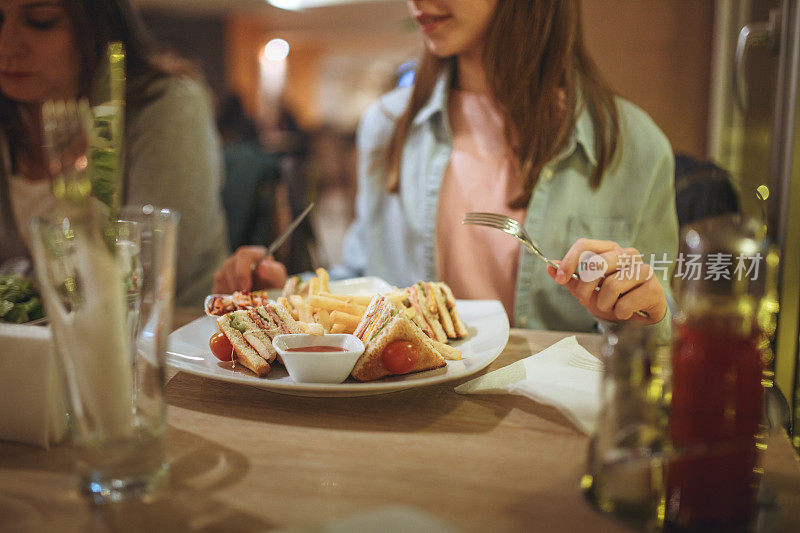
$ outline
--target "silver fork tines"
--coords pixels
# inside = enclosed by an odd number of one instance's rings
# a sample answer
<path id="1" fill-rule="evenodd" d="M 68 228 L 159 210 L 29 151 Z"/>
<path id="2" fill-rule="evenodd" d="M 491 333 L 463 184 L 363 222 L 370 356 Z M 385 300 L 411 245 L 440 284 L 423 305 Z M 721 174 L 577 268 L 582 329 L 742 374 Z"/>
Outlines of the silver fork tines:
<path id="1" fill-rule="evenodd" d="M 527 249 L 539 257 L 549 265 L 558 268 L 558 264 L 546 257 L 532 240 L 523 227 L 514 219 L 504 215 L 494 213 L 480 212 L 471 212 L 466 214 L 462 220 L 462 224 L 466 224 L 483 226 L 498 229 L 514 237 L 523 243 Z M 576 273 L 572 275 L 573 279 L 579 279 Z"/>
<path id="2" fill-rule="evenodd" d="M 462 224 L 483 226 L 500 230 L 514 237 L 525 245 L 527 249 L 543 260 L 547 264 L 557 269 L 559 265 L 545 256 L 539 249 L 518 221 L 505 215 L 495 213 L 483 212 L 470 212 L 465 214 L 462 220 Z M 637 315 L 644 317 L 648 316 L 644 311 L 636 311 Z M 577 280 L 581 280 L 577 273 L 573 273 L 571 277 Z M 594 290 L 599 291 L 601 285 L 597 285 Z"/>

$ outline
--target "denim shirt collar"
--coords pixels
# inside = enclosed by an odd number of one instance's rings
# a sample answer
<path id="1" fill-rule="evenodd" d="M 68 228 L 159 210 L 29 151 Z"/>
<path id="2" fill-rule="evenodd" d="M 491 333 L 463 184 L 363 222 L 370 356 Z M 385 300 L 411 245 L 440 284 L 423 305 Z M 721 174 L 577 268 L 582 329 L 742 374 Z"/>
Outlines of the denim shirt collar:
<path id="1" fill-rule="evenodd" d="M 447 118 L 447 109 L 448 91 L 451 77 L 449 69 L 444 69 L 439 75 L 433 88 L 431 95 L 425 105 L 420 109 L 412 122 L 413 126 L 418 126 L 426 122 L 436 115 L 441 115 L 442 118 Z M 446 123 L 446 120 L 442 120 L 441 123 Z M 449 124 L 447 128 L 449 131 Z"/>
<path id="2" fill-rule="evenodd" d="M 437 127 L 436 132 L 440 138 L 451 139 L 447 110 L 448 92 L 450 84 L 451 72 L 446 68 L 439 75 L 434 86 L 430 97 L 426 103 L 419 111 L 411 123 L 416 127 L 429 121 Z M 581 146 L 584 154 L 593 167 L 597 165 L 595 142 L 595 129 L 593 121 L 585 105 L 580 89 L 578 87 L 578 102 L 576 123 L 566 147 L 555 159 L 560 160 L 570 156 L 577 146 Z"/>
<path id="3" fill-rule="evenodd" d="M 576 121 L 572 135 L 574 142 L 581 146 L 586 157 L 593 166 L 597 166 L 596 150 L 595 143 L 595 128 L 594 123 L 582 97 L 580 89 L 578 89 L 578 108 Z"/>

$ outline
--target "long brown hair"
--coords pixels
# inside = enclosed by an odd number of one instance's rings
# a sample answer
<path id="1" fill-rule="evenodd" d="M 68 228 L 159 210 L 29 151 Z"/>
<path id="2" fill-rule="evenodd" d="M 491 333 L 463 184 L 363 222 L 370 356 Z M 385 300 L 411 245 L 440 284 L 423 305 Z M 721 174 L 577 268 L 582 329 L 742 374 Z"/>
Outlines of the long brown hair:
<path id="1" fill-rule="evenodd" d="M 524 207 L 528 203 L 542 166 L 555 157 L 565 145 L 575 125 L 580 106 L 585 106 L 594 122 L 596 166 L 591 177 L 591 185 L 596 188 L 618 149 L 619 120 L 613 92 L 603 79 L 587 52 L 583 40 L 579 0 L 499 0 L 487 32 L 483 53 L 483 64 L 492 97 L 501 106 L 505 124 L 505 137 L 518 159 L 522 193 L 508 202 L 511 207 Z M 456 72 L 456 57 L 438 58 L 426 50 L 420 60 L 407 109 L 398 118 L 386 151 L 387 189 L 393 192 L 399 191 L 399 176 L 403 146 L 414 118 L 430 97 L 437 78 L 444 71 Z M 560 93 L 565 95 L 565 101 L 559 98 Z"/>
<path id="2" fill-rule="evenodd" d="M 159 77 L 173 74 L 201 78 L 199 71 L 187 61 L 167 55 L 156 53 L 152 41 L 136 11 L 132 7 L 129 0 L 66 0 L 64 5 L 72 27 L 75 41 L 81 57 L 79 97 L 89 96 L 106 54 L 107 45 L 114 40 L 124 43 L 126 55 L 126 107 L 133 111 L 159 95 L 144 89 L 150 82 Z M 12 165 L 16 163 L 19 155 L 35 160 L 42 158 L 41 147 L 33 145 L 28 130 L 32 127 L 37 127 L 23 111 L 24 106 L 0 93 L 0 132 L 4 132 L 9 145 Z"/>

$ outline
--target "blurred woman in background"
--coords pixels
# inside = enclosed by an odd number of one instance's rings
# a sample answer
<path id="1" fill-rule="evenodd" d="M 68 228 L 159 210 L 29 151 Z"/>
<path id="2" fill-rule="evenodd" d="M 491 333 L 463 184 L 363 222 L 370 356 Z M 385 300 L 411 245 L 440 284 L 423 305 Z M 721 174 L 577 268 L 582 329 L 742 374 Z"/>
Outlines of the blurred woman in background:
<path id="1" fill-rule="evenodd" d="M 89 98 L 105 62 L 108 43 L 121 40 L 125 48 L 127 69 L 123 184 L 120 196 L 122 204 L 153 204 L 178 210 L 181 216 L 178 247 L 177 296 L 179 303 L 199 303 L 211 288 L 213 272 L 227 256 L 227 238 L 220 196 L 222 169 L 220 146 L 208 91 L 193 68 L 183 61 L 154 54 L 138 17 L 127 0 L 0 0 L 0 145 L 3 157 L 0 167 L 0 264 L 12 257 L 29 257 L 28 222 L 35 214 L 53 208 L 51 177 L 43 147 L 40 109 L 45 101 Z"/>
<path id="2" fill-rule="evenodd" d="M 649 266 L 636 261 L 654 256 L 665 265 L 671 264 L 677 249 L 677 224 L 673 186 L 674 159 L 667 139 L 643 111 L 612 93 L 588 55 L 583 42 L 578 0 L 408 0 L 409 11 L 421 28 L 426 47 L 412 88 L 399 88 L 381 97 L 363 116 L 358 132 L 359 176 L 356 219 L 346 238 L 342 275 L 376 275 L 400 287 L 435 278 L 449 283 L 458 298 L 500 299 L 516 327 L 581 331 L 592 330 L 598 320 L 638 320 L 669 332 L 670 320 L 667 310 L 668 272 L 655 276 Z M 519 242 L 495 230 L 460 224 L 465 213 L 473 211 L 499 212 L 517 220 L 549 257 L 562 258 L 559 269 L 546 268 L 537 256 L 522 252 Z M 584 252 L 596 253 L 604 263 L 603 277 L 572 279 Z"/>

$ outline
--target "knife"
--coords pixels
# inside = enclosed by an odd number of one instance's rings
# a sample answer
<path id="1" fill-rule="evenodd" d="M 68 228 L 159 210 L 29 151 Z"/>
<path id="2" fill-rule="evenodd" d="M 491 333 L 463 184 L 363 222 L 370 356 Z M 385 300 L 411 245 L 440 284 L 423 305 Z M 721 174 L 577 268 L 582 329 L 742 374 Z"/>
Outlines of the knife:
<path id="1" fill-rule="evenodd" d="M 251 272 L 254 272 L 257 267 L 258 263 L 272 255 L 277 249 L 297 227 L 304 219 L 315 205 L 313 201 L 305 208 L 303 212 L 294 219 L 284 232 L 269 245 L 263 256 L 262 256 L 251 264 Z"/>

